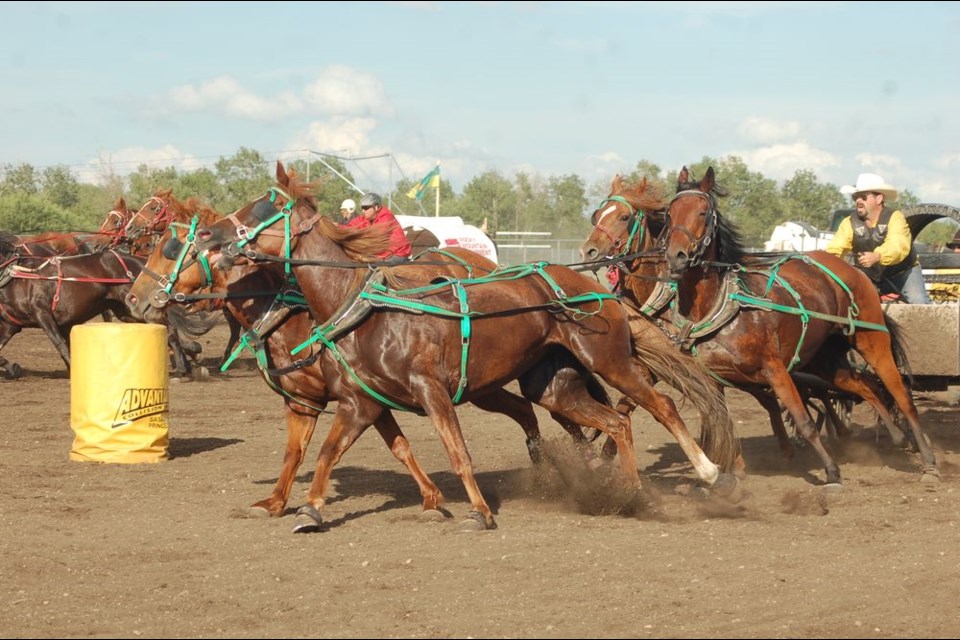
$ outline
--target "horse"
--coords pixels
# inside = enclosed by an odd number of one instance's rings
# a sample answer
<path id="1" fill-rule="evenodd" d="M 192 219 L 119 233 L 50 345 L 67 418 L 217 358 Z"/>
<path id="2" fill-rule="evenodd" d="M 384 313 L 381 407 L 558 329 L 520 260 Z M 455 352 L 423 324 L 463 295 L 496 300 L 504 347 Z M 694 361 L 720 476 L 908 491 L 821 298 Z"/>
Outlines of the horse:
<path id="1" fill-rule="evenodd" d="M 719 330 L 727 324 L 740 322 L 736 305 L 723 305 L 721 314 L 712 314 L 710 324 L 695 330 L 692 324 L 678 316 L 674 307 L 675 289 L 670 283 L 662 250 L 657 241 L 664 227 L 667 201 L 656 186 L 645 178 L 638 183 L 628 184 L 617 174 L 611 183 L 610 192 L 591 215 L 592 230 L 579 249 L 584 262 L 595 262 L 605 259 L 609 265 L 608 277 L 630 306 L 651 318 L 684 349 L 693 352 L 709 370 L 729 369 L 742 359 L 735 341 L 727 340 Z M 767 412 L 784 457 L 793 456 L 793 445 L 783 423 L 780 405 L 768 389 L 758 386 L 752 381 L 725 380 L 718 377 L 716 384 L 737 387 L 754 397 Z M 831 403 L 837 400 L 838 391 L 848 398 L 850 392 L 837 389 L 824 380 L 808 373 L 792 371 L 792 375 L 807 397 L 816 397 L 822 404 L 821 418 L 830 418 L 833 428 L 842 435 L 849 435 L 849 431 Z M 869 387 L 865 398 L 881 413 L 887 413 L 879 399 L 880 391 L 869 377 L 862 380 Z M 722 349 L 702 349 L 702 343 L 715 341 L 723 345 Z M 904 438 L 895 425 L 887 425 L 896 441 Z M 822 354 L 830 359 L 830 364 L 835 364 L 835 358 Z"/>
<path id="2" fill-rule="evenodd" d="M 164 234 L 126 298 L 134 314 L 148 321 L 155 320 L 167 304 L 175 301 L 197 311 L 214 299 L 221 299 L 245 330 L 242 346 L 255 351 L 260 372 L 267 384 L 284 398 L 287 441 L 281 472 L 270 496 L 251 505 L 251 510 L 275 516 L 283 515 L 296 473 L 302 461 L 319 417 L 329 401 L 336 399 L 325 379 L 316 347 L 299 359 L 291 357 L 291 350 L 308 341 L 316 325 L 305 304 L 276 265 L 254 264 L 227 272 L 204 267 L 203 259 L 192 258 L 196 224 L 212 224 L 216 220 L 200 214 L 184 234 L 172 235 L 179 223 L 174 222 Z M 422 515 L 428 519 L 441 512 L 442 494 L 417 463 L 406 439 L 390 411 L 383 412 L 373 424 L 395 457 L 408 468 L 418 485 L 423 498 Z M 525 433 L 528 452 L 534 464 L 541 461 L 541 436 L 536 415 L 529 402 L 501 388 L 472 401 L 481 409 L 504 414 L 518 422 Z M 474 270 L 489 274 L 497 265 L 465 249 L 452 249 L 446 252 L 430 251 L 420 257 L 427 261 L 437 261 L 435 275 L 461 276 Z M 585 391 L 576 384 L 581 379 L 575 363 L 558 358 L 546 384 L 559 385 L 552 395 L 576 395 Z M 586 377 L 586 393 L 609 405 L 604 388 L 593 377 Z M 586 442 L 580 429 L 560 416 L 555 416 L 564 428 L 580 443 Z"/>
<path id="3" fill-rule="evenodd" d="M 105 249 L 95 253 L 72 256 L 20 257 L 19 240 L 13 235 L 0 233 L 0 350 L 23 328 L 41 328 L 53 344 L 69 370 L 70 366 L 69 333 L 73 326 L 107 314 L 126 322 L 139 321 L 130 312 L 124 301 L 130 286 L 143 267 L 146 259 L 111 249 Z M 161 323 L 169 324 L 168 339 L 174 364 L 174 375 L 185 375 L 185 353 L 177 332 L 178 314 L 170 314 Z M 11 380 L 20 377 L 23 368 L 0 357 L 0 367 Z"/>
<path id="4" fill-rule="evenodd" d="M 688 328 L 714 323 L 714 318 L 734 312 L 737 321 L 724 326 L 714 339 L 698 346 L 709 363 L 713 353 L 723 350 L 737 355 L 715 369 L 717 375 L 740 384 L 757 384 L 771 389 L 790 415 L 801 435 L 812 445 L 824 465 L 827 485 L 840 485 L 840 471 L 822 443 L 789 371 L 807 366 L 834 385 L 866 398 L 873 392 L 856 371 L 844 365 L 851 349 L 873 370 L 907 422 L 912 443 L 919 451 L 922 463 L 921 481 L 938 482 L 940 474 L 936 459 L 922 431 L 914 402 L 897 366 L 895 352 L 901 351 L 895 325 L 885 316 L 876 288 L 863 272 L 838 257 L 820 250 L 800 254 L 748 255 L 736 227 L 718 211 L 717 198 L 727 194 L 717 183 L 711 166 L 700 181 L 692 180 L 685 166 L 678 176 L 677 193 L 667 206 L 663 253 L 672 279 L 676 280 L 676 312 Z M 890 424 L 893 417 L 876 398 L 883 420 Z M 733 312 L 723 311 L 733 305 Z"/>
<path id="5" fill-rule="evenodd" d="M 720 492 L 735 491 L 740 481 L 708 458 L 690 434 L 671 399 L 652 388 L 650 366 L 633 353 L 647 345 L 633 345 L 623 306 L 598 284 L 567 266 L 541 263 L 471 281 L 443 280 L 425 290 L 402 289 L 405 281 L 418 286 L 430 272 L 415 263 L 398 264 L 390 269 L 391 283 L 384 293 L 367 288 L 370 258 L 388 247 L 384 228 L 342 228 L 317 212 L 313 188 L 277 162 L 277 185 L 226 218 L 197 232 L 199 251 L 226 251 L 219 261 L 226 268 L 249 243 L 265 255 L 286 259 L 320 328 L 313 335 L 326 347 L 320 355 L 326 377 L 340 400 L 333 424 L 320 452 L 307 503 L 298 510 L 295 531 L 319 531 L 331 470 L 364 429 L 389 406 L 425 413 L 430 418 L 472 505 L 465 521 L 482 530 L 496 527 L 494 516 L 476 482 L 454 405 L 484 395 L 516 378 L 525 397 L 577 423 L 604 431 L 616 441 L 620 468 L 632 489 L 641 488 L 629 418 L 590 398 L 554 398 L 535 387 L 529 375 L 558 349 L 569 353 L 590 371 L 646 409 L 674 435 L 702 480 Z M 344 311 L 358 305 L 368 310 L 362 320 L 337 327 Z M 696 373 L 696 363 L 686 363 L 676 349 L 657 355 Z M 715 429 L 733 431 L 723 405 L 716 397 L 714 416 L 722 416 Z M 730 437 L 724 454 L 732 459 L 737 442 Z M 281 220 L 290 233 L 273 232 L 272 226 Z M 403 291 L 403 299 L 389 295 L 390 291 Z"/>
<path id="6" fill-rule="evenodd" d="M 194 216 L 199 216 L 205 220 L 219 219 L 222 215 L 198 199 L 193 197 L 181 201 L 174 197 L 171 189 L 159 189 L 138 210 L 130 215 L 124 227 L 124 234 L 128 238 L 134 252 L 145 257 L 151 255 L 160 238 L 171 224 L 188 227 Z M 221 312 L 227 323 L 230 334 L 218 367 L 223 364 L 237 345 L 241 329 L 234 316 L 225 309 L 209 309 Z M 213 322 L 192 322 L 193 330 L 201 335 L 213 328 Z"/>

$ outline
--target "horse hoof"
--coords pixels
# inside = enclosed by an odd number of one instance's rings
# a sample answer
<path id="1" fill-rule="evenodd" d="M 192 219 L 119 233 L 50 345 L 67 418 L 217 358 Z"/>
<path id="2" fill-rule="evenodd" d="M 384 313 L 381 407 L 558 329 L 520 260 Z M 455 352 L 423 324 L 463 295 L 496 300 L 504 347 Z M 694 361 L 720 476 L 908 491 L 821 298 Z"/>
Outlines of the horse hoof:
<path id="1" fill-rule="evenodd" d="M 268 509 L 260 505 L 255 504 L 247 509 L 247 515 L 252 518 L 268 518 L 273 515 Z"/>
<path id="2" fill-rule="evenodd" d="M 18 379 L 23 376 L 23 371 L 20 365 L 13 363 L 9 369 L 9 379 L 14 380 Z"/>
<path id="3" fill-rule="evenodd" d="M 445 514 L 441 511 L 436 509 L 426 509 L 419 513 L 419 519 L 424 522 L 440 522 L 445 520 L 446 518 Z"/>
<path id="4" fill-rule="evenodd" d="M 311 505 L 307 504 L 299 508 L 296 515 L 294 525 L 292 529 L 292 533 L 312 533 L 321 531 L 322 517 L 319 511 Z"/>
<path id="5" fill-rule="evenodd" d="M 459 531 L 466 532 L 483 531 L 489 529 L 496 529 L 496 524 L 491 520 L 489 524 L 482 514 L 475 511 L 470 511 L 460 523 L 459 527 Z"/>
<path id="6" fill-rule="evenodd" d="M 733 474 L 729 473 L 721 473 L 712 487 L 714 493 L 730 502 L 735 504 L 741 501 L 744 497 L 744 493 L 740 479 Z"/>
<path id="7" fill-rule="evenodd" d="M 831 492 L 837 492 L 843 490 L 843 485 L 839 482 L 828 482 L 823 485 L 823 490 Z"/>
<path id="8" fill-rule="evenodd" d="M 940 473 L 938 469 L 925 469 L 922 473 L 919 481 L 923 484 L 939 484 L 941 481 Z"/>
<path id="9" fill-rule="evenodd" d="M 199 381 L 206 380 L 210 378 L 210 373 L 209 369 L 203 366 L 199 366 L 194 369 L 194 374 L 195 378 Z"/>

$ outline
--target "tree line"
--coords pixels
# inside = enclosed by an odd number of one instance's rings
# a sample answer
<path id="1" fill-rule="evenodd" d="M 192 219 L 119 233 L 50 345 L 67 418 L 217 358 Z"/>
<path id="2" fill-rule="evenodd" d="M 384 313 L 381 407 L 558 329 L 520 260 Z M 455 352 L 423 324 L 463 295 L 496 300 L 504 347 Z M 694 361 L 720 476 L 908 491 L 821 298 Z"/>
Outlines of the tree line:
<path id="1" fill-rule="evenodd" d="M 194 196 L 222 213 L 231 212 L 265 192 L 274 183 L 275 161 L 264 158 L 259 152 L 242 147 L 233 157 L 221 157 L 212 167 L 180 172 L 172 167 L 155 169 L 142 165 L 126 178 L 110 173 L 97 186 L 79 182 L 65 165 L 37 169 L 28 163 L 3 165 L 0 183 L 0 232 L 29 233 L 44 231 L 95 231 L 121 195 L 129 207 L 137 209 L 160 189 L 171 189 L 178 200 Z M 609 192 L 610 180 L 589 185 L 577 174 L 548 177 L 522 172 L 509 177 L 494 170 L 473 177 L 458 194 L 441 175 L 440 188 L 441 215 L 462 217 L 466 223 L 484 227 L 491 235 L 498 231 L 551 231 L 554 238 L 585 238 L 590 230 L 590 214 Z M 833 211 L 853 206 L 836 185 L 819 182 L 812 170 L 799 169 L 782 184 L 748 168 L 741 158 L 732 156 L 718 159 L 707 157 L 687 165 L 694 176 L 702 176 L 710 165 L 714 167 L 719 183 L 731 194 L 718 203 L 722 213 L 738 226 L 748 246 L 761 247 L 778 224 L 788 220 L 805 222 L 819 229 L 828 229 Z M 332 172 L 328 165 L 355 184 L 360 183 L 339 158 L 324 156 L 324 162 L 300 159 L 288 164 L 300 173 L 323 181 L 318 193 L 319 210 L 336 218 L 343 198 L 359 199 L 355 190 Z M 666 196 L 674 194 L 678 170 L 665 171 L 653 162 L 641 159 L 625 178 L 630 183 L 646 178 L 658 184 Z M 381 194 L 396 213 L 419 214 L 420 206 L 405 195 L 417 183 L 405 178 L 397 181 L 390 193 Z M 954 234 L 953 226 L 933 224 L 921 234 L 921 240 L 942 245 Z M 899 205 L 916 204 L 919 199 L 906 189 L 900 194 Z M 428 203 L 434 196 L 431 190 L 424 203 L 427 216 L 434 212 Z"/>

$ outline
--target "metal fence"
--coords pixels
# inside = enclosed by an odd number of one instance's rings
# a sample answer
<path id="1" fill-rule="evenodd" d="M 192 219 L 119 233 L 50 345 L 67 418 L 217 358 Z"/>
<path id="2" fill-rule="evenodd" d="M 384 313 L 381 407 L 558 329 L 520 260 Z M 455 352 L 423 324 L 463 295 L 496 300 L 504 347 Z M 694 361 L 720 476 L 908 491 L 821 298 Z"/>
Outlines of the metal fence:
<path id="1" fill-rule="evenodd" d="M 497 245 L 498 259 L 499 264 L 504 266 L 544 261 L 556 264 L 575 264 L 580 262 L 579 248 L 585 239 L 552 239 L 549 232 L 497 232 L 495 239 Z"/>

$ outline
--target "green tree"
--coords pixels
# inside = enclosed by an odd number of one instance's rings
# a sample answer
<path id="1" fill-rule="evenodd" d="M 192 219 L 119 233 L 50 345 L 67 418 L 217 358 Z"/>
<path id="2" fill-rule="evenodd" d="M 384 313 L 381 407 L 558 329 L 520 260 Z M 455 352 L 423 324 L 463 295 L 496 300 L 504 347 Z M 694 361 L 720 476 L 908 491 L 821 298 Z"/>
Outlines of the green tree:
<path id="1" fill-rule="evenodd" d="M 235 155 L 229 158 L 219 158 L 215 164 L 216 173 L 223 189 L 224 201 L 211 205 L 221 211 L 233 211 L 267 191 L 275 182 L 275 164 L 268 163 L 259 152 L 242 147 Z"/>
<path id="2" fill-rule="evenodd" d="M 517 196 L 510 181 L 496 171 L 488 171 L 478 176 L 474 177 L 465 186 L 459 205 L 459 214 L 466 223 L 481 226 L 486 220 L 488 231 L 493 237 L 497 231 L 513 230 L 514 217 L 517 207 Z"/>
<path id="3" fill-rule="evenodd" d="M 45 168 L 40 177 L 40 192 L 48 200 L 61 207 L 69 209 L 75 206 L 79 197 L 78 182 L 65 165 L 56 165 L 58 166 Z"/>
<path id="4" fill-rule="evenodd" d="M 843 208 L 849 204 L 848 199 L 840 192 L 838 187 L 832 184 L 820 184 L 813 171 L 808 169 L 796 170 L 793 177 L 785 182 L 781 190 L 783 209 L 783 216 L 776 224 L 786 221 L 806 222 L 819 229 L 829 229 L 832 214 L 836 209 Z"/>
<path id="5" fill-rule="evenodd" d="M 40 196 L 22 193 L 13 194 L 0 196 L 0 229 L 19 234 L 29 234 L 47 231 L 67 231 L 76 229 L 74 221 L 68 212 Z"/>
<path id="6" fill-rule="evenodd" d="M 34 195 L 40 192 L 40 178 L 35 168 L 26 162 L 15 166 L 11 164 L 4 165 L 3 172 L 3 178 L 0 182 L 0 195 L 22 194 L 29 195 Z"/>

